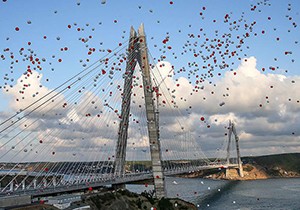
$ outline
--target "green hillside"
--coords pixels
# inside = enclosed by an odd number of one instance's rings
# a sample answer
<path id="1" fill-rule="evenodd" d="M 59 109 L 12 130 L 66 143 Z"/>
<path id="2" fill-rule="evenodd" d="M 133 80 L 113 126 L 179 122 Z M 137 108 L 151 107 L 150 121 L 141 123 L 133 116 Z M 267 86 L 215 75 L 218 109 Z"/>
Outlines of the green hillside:
<path id="1" fill-rule="evenodd" d="M 279 168 L 280 168 L 286 171 L 294 171 L 292 172 L 300 173 L 300 153 L 290 153 L 286 154 L 281 154 L 271 155 L 252 157 L 243 157 L 242 159 L 243 163 L 247 163 L 260 165 L 261 166 L 268 170 Z"/>

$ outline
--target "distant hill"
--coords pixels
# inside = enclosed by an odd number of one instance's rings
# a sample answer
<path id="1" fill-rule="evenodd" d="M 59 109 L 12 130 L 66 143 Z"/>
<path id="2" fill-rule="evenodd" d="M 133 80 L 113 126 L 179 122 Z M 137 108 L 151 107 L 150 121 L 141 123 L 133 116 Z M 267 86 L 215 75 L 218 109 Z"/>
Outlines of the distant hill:
<path id="1" fill-rule="evenodd" d="M 280 154 L 270 155 L 251 157 L 243 157 L 241 161 L 245 164 L 249 164 L 258 165 L 264 168 L 268 173 L 269 174 L 273 176 L 280 176 L 282 171 L 282 170 L 288 172 L 294 172 L 298 174 L 300 174 L 300 153 L 289 153 L 285 154 Z"/>
<path id="2" fill-rule="evenodd" d="M 185 175 L 183 177 L 202 177 L 216 179 L 242 180 L 250 180 L 263 179 L 284 177 L 288 178 L 295 177 L 300 177 L 300 153 L 289 153 L 287 154 L 280 154 L 260 156 L 250 157 L 242 157 L 244 177 L 240 177 L 237 169 L 230 169 L 208 170 L 204 172 L 198 172 L 193 174 Z"/>

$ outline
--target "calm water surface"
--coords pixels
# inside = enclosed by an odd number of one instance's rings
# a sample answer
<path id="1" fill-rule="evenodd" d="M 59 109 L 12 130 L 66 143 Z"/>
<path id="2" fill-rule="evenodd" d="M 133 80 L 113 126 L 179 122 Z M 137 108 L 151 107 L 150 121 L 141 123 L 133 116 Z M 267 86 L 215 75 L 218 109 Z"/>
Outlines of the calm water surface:
<path id="1" fill-rule="evenodd" d="M 198 206 L 199 209 L 226 210 L 236 209 L 245 210 L 249 210 L 253 209 L 258 210 L 262 209 L 273 210 L 300 210 L 300 178 L 280 179 L 273 179 L 249 181 L 232 182 L 221 180 L 212 180 L 197 178 L 189 179 L 183 178 L 167 177 L 167 191 L 168 197 L 178 197 L 191 202 Z M 127 185 L 128 189 L 139 193 L 145 190 L 149 190 L 153 189 L 153 186 L 135 185 Z"/>

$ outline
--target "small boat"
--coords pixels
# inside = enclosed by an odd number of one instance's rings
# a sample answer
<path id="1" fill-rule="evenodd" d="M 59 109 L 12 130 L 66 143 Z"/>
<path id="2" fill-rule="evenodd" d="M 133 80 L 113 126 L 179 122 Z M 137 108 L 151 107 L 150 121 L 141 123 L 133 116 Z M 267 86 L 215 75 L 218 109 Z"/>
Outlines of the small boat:
<path id="1" fill-rule="evenodd" d="M 178 183 L 175 181 L 173 181 L 173 184 L 177 185 Z"/>

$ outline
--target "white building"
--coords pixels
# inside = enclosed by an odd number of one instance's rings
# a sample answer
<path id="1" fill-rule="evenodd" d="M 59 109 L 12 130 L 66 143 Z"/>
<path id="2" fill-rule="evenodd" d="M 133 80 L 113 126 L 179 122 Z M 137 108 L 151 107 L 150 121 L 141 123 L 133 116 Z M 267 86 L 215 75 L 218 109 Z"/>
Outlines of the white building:
<path id="1" fill-rule="evenodd" d="M 71 194 L 67 194 L 69 195 L 64 195 L 53 197 L 48 197 L 47 200 L 49 201 L 45 202 L 50 205 L 52 205 L 60 209 L 64 209 L 68 208 L 71 204 L 72 203 L 77 201 L 81 201 L 81 195 Z"/>

